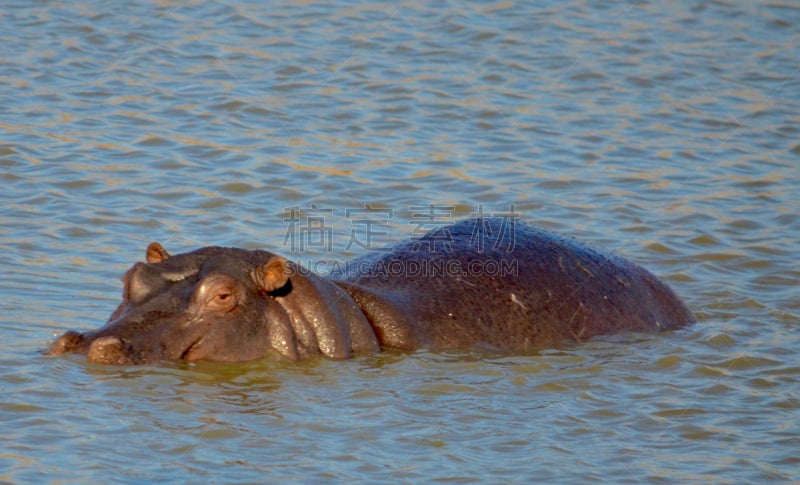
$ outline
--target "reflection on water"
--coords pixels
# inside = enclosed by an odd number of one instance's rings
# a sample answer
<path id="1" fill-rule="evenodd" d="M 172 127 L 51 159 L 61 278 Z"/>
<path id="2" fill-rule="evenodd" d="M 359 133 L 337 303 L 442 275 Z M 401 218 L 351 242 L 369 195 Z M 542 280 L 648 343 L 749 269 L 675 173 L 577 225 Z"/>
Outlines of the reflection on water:
<path id="1" fill-rule="evenodd" d="M 8 3 L 0 8 L 0 252 L 2 303 L 0 355 L 0 424 L 6 445 L 0 455 L 0 482 L 219 481 L 261 482 L 278 480 L 563 482 L 660 480 L 732 483 L 797 479 L 797 328 L 800 318 L 798 129 L 800 117 L 796 62 L 800 9 L 788 2 L 642 4 L 574 1 L 476 4 L 366 3 L 347 6 L 195 2 L 186 4 Z M 678 333 L 624 336 L 523 356 L 385 353 L 342 362 L 287 363 L 275 358 L 238 365 L 202 364 L 108 370 L 73 357 L 49 358 L 39 352 L 64 329 L 100 326 L 119 300 L 120 277 L 154 239 L 177 252 L 208 244 L 263 248 L 302 260 L 347 260 L 352 219 L 346 214 L 366 206 L 391 210 L 383 237 L 388 244 L 411 236 L 414 206 L 450 206 L 449 218 L 514 210 L 527 220 L 625 255 L 664 277 L 696 312 L 701 323 Z M 293 253 L 285 240 L 288 216 L 295 207 L 324 209 L 334 244 Z"/>

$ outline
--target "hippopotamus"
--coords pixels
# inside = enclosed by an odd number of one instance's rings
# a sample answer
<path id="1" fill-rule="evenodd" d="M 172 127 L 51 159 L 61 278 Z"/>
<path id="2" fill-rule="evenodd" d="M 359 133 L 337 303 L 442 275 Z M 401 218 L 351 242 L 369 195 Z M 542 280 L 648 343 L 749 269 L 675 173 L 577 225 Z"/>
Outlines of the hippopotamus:
<path id="1" fill-rule="evenodd" d="M 625 331 L 656 331 L 678 328 L 696 321 L 691 311 L 666 284 L 641 267 L 618 256 L 604 254 L 573 239 L 562 237 L 518 220 L 474 218 L 438 228 L 417 239 L 411 239 L 390 249 L 370 253 L 337 266 L 325 278 L 269 251 L 207 246 L 184 254 L 171 255 L 158 243 L 149 244 L 144 262 L 137 262 L 124 274 L 122 300 L 103 327 L 82 333 L 68 330 L 49 347 L 49 354 L 80 353 L 93 363 L 127 365 L 177 361 L 211 360 L 232 362 L 259 359 L 274 351 L 291 361 L 318 355 L 336 359 L 386 349 L 439 351 L 465 349 L 506 352 L 526 352 Z"/>

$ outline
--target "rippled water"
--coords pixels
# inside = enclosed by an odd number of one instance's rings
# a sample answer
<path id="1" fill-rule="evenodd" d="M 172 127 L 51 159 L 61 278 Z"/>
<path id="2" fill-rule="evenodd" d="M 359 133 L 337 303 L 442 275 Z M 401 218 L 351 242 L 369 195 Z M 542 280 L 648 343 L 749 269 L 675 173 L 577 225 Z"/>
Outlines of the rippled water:
<path id="1" fill-rule="evenodd" d="M 0 8 L 0 292 L 0 436 L 0 482 L 165 482 L 389 481 L 526 482 L 646 481 L 731 483 L 799 480 L 800 337 L 800 83 L 798 76 L 800 9 L 794 1 L 762 2 L 376 2 L 321 4 L 221 2 L 5 2 Z M 665 278 L 697 313 L 699 324 L 683 331 L 654 335 L 626 335 L 525 356 L 381 353 L 344 362 L 321 360 L 292 364 L 273 358 L 246 364 L 108 368 L 90 365 L 77 357 L 44 357 L 40 351 L 63 330 L 99 327 L 118 302 L 121 275 L 154 239 L 176 252 L 211 244 L 266 248 L 297 259 L 344 258 L 356 208 L 387 210 L 385 242 L 407 238 L 415 230 L 411 218 L 432 203 L 445 218 L 515 210 L 524 219 L 626 256 Z M 322 244 L 291 252 L 287 229 L 294 207 L 322 215 L 332 231 L 330 253 Z"/>

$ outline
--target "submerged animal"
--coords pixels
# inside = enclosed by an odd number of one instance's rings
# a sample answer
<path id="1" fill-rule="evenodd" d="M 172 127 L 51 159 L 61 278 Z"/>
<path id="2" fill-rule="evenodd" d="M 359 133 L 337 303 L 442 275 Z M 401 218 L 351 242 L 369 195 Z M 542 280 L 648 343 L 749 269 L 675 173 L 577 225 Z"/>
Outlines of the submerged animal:
<path id="1" fill-rule="evenodd" d="M 386 251 L 375 251 L 337 268 L 326 278 L 270 252 L 211 246 L 172 256 L 158 243 L 148 245 L 145 262 L 138 262 L 125 273 L 122 301 L 103 328 L 83 333 L 68 330 L 49 347 L 50 354 L 80 353 L 93 363 L 130 365 L 172 360 L 246 361 L 260 358 L 273 350 L 292 361 L 319 354 L 339 360 L 361 352 L 377 352 L 383 348 L 437 350 L 479 348 L 521 352 L 623 331 L 653 331 L 677 328 L 695 322 L 693 314 L 666 284 L 641 267 L 616 256 L 605 255 L 585 245 L 512 219 L 475 218 L 448 225 Z"/>

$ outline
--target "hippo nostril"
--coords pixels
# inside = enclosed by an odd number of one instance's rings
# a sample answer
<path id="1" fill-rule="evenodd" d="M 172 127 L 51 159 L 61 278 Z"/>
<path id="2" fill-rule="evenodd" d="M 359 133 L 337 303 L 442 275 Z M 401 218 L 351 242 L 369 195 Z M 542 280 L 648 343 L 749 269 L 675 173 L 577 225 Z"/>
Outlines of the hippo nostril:
<path id="1" fill-rule="evenodd" d="M 96 338 L 91 344 L 87 353 L 87 359 L 89 362 L 106 364 L 129 365 L 135 363 L 132 356 L 132 350 L 129 344 L 128 344 L 118 337 L 112 336 Z"/>
<path id="2" fill-rule="evenodd" d="M 72 331 L 67 331 L 53 343 L 47 351 L 47 353 L 55 355 L 78 351 L 79 348 L 84 340 L 84 336 L 78 332 Z"/>

